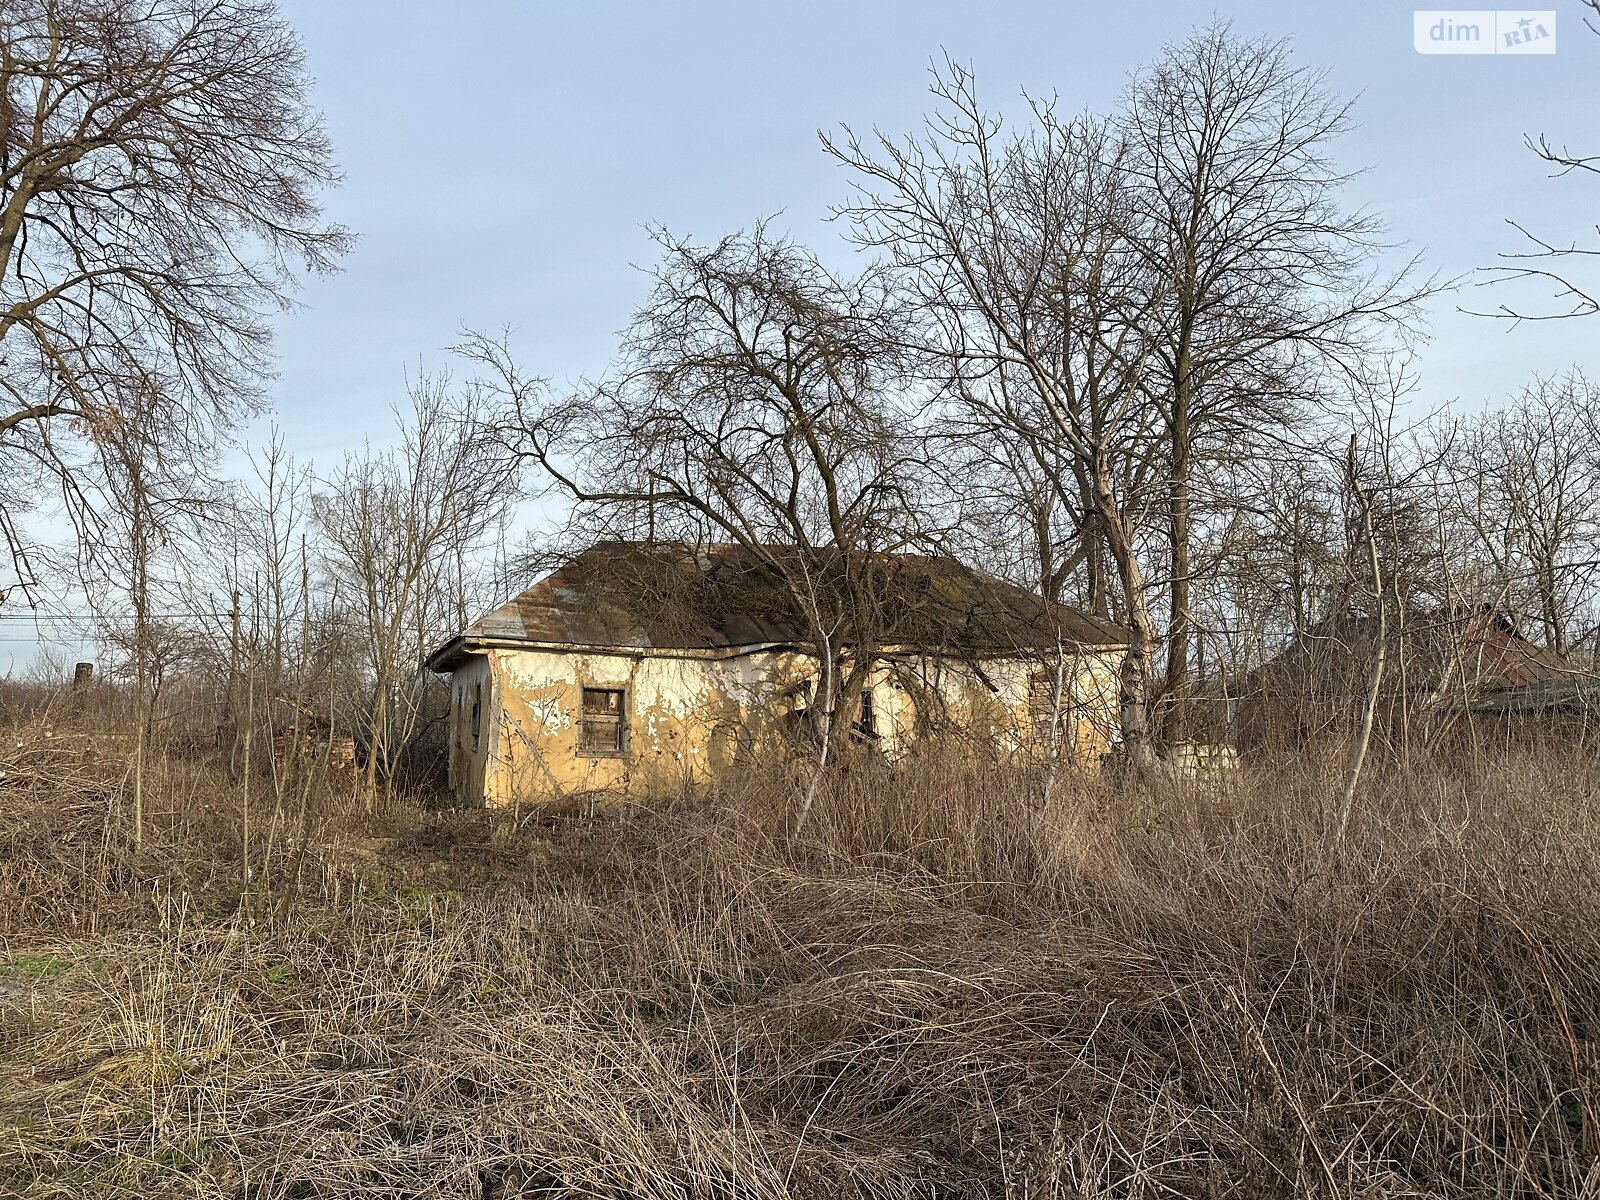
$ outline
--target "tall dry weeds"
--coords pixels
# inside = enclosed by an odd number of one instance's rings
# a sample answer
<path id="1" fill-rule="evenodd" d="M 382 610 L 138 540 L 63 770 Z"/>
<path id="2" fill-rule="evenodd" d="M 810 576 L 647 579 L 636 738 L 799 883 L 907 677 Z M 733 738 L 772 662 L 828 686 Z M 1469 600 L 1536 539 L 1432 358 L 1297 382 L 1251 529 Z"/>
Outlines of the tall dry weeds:
<path id="1" fill-rule="evenodd" d="M 820 795 L 802 841 L 789 841 L 783 777 L 756 772 L 712 798 L 541 824 L 400 806 L 370 822 L 334 791 L 314 798 L 305 854 L 259 858 L 248 888 L 293 904 L 248 904 L 238 862 L 236 792 L 204 762 L 170 764 L 155 776 L 150 840 L 139 855 L 116 835 L 116 772 L 0 787 L 5 987 L 0 996 L 0 1044 L 11 1083 L 0 1097 L 0 1182 L 30 1195 L 336 1196 L 1579 1196 L 1599 1194 L 1600 907 L 1591 888 L 1600 855 L 1592 765 L 1543 751 L 1500 760 L 1372 771 L 1334 870 L 1320 853 L 1343 762 L 1337 754 L 1254 769 L 1220 784 L 1139 792 L 1084 780 L 1039 813 L 1031 780 L 996 769 L 852 766 Z"/>

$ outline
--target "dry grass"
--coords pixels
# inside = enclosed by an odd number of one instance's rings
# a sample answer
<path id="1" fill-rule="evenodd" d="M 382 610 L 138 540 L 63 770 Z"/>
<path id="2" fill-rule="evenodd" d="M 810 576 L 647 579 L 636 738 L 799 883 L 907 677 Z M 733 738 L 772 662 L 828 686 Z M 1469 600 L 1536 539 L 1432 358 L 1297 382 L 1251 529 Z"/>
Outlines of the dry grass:
<path id="1" fill-rule="evenodd" d="M 827 792 L 800 842 L 787 842 L 781 788 L 758 777 L 707 802 L 538 825 L 401 805 L 369 821 L 352 800 L 323 791 L 273 817 L 271 797 L 257 797 L 247 887 L 240 791 L 203 760 L 157 765 L 150 837 L 137 852 L 126 841 L 124 763 L 113 744 L 40 751 L 35 729 L 0 745 L 0 978 L 0 1187 L 40 1196 L 1283 1196 L 1600 1196 L 1600 898 L 1595 765 L 1540 751 L 1484 765 L 1374 772 L 1342 861 L 1330 874 L 1319 861 L 1323 821 L 1337 788 L 1337 759 L 1302 759 L 1219 788 L 1143 794 L 1081 783 L 1039 815 L 1016 776 L 919 765 L 888 774 L 857 767 Z M 19 751 L 36 765 L 19 785 Z"/>

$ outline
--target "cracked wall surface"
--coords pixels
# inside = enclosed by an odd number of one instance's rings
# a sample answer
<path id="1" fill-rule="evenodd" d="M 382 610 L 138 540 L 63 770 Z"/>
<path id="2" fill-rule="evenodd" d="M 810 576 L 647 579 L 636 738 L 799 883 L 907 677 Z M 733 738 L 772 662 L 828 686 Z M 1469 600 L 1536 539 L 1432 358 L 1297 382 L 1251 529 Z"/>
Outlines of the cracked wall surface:
<path id="1" fill-rule="evenodd" d="M 598 791 L 647 789 L 705 782 L 754 756 L 797 745 L 806 697 L 818 674 L 815 658 L 784 648 L 743 653 L 519 649 L 485 649 L 468 655 L 452 674 L 451 786 L 460 800 L 495 805 L 533 803 Z M 867 678 L 875 720 L 873 744 L 888 757 L 900 757 L 921 739 L 946 738 L 978 752 L 1021 757 L 1053 753 L 1092 766 L 1109 747 L 1116 727 L 1116 653 L 1085 652 L 1064 662 L 1059 673 L 1021 657 L 967 662 L 910 652 L 885 652 Z M 584 749 L 580 737 L 582 695 L 585 687 L 624 691 L 624 741 L 620 754 Z M 1060 696 L 1053 730 L 1044 694 Z M 476 737 L 470 712 L 479 705 Z"/>

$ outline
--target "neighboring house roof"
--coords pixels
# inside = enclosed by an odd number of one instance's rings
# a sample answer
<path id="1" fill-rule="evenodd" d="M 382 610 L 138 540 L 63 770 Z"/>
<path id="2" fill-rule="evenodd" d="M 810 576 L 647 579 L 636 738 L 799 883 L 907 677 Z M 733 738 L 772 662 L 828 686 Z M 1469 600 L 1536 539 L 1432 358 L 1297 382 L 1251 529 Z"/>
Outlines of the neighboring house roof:
<path id="1" fill-rule="evenodd" d="M 1525 685 L 1489 690 L 1468 704 L 1472 710 L 1482 712 L 1517 713 L 1559 711 L 1600 713 L 1600 676 L 1590 672 L 1575 672 L 1566 677 L 1534 681 Z"/>
<path id="2" fill-rule="evenodd" d="M 505 605 L 490 612 L 428 656 L 428 667 L 446 671 L 463 652 L 476 646 L 528 644 L 637 649 L 709 650 L 807 642 L 806 625 L 787 587 L 746 548 L 733 544 L 695 548 L 634 542 L 606 542 L 585 551 Z M 1113 623 L 1050 601 L 946 557 L 901 554 L 876 556 L 873 565 L 882 565 L 875 588 L 894 646 L 958 653 L 1007 652 L 1056 646 L 1058 639 L 1075 646 L 1121 647 L 1128 634 Z"/>
<path id="3" fill-rule="evenodd" d="M 1388 622 L 1386 687 L 1429 694 L 1446 703 L 1510 710 L 1556 706 L 1560 698 L 1593 692 L 1600 680 L 1521 635 L 1507 614 L 1487 606 L 1463 612 L 1409 614 L 1403 623 Z M 1316 624 L 1300 641 L 1249 674 L 1238 686 L 1236 694 L 1281 697 L 1345 696 L 1363 693 L 1379 625 L 1372 617 L 1344 613 Z M 1499 702 L 1483 704 L 1488 696 L 1499 696 Z"/>

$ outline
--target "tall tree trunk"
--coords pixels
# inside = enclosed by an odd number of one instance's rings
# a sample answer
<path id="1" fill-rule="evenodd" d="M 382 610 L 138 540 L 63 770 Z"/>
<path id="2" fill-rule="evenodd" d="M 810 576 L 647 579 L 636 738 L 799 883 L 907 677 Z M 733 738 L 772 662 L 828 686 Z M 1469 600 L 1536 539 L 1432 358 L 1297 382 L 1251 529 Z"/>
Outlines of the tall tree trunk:
<path id="1" fill-rule="evenodd" d="M 1306 570 L 1305 559 L 1301 552 L 1300 540 L 1297 533 L 1291 552 L 1290 568 L 1293 629 L 1293 644 L 1297 648 L 1303 645 L 1309 625 L 1306 601 Z"/>
<path id="2" fill-rule="evenodd" d="M 1342 794 L 1325 844 L 1325 856 L 1331 868 L 1345 835 L 1353 805 L 1359 778 L 1370 743 L 1380 698 L 1386 659 L 1387 626 L 1384 587 L 1370 495 L 1361 486 L 1356 469 L 1356 440 L 1353 434 L 1350 442 L 1348 475 L 1350 485 L 1361 507 L 1363 534 L 1367 549 L 1375 604 L 1375 638 L 1369 665 L 1366 695 Z"/>
<path id="3" fill-rule="evenodd" d="M 1033 507 L 1033 529 L 1039 573 L 1039 594 L 1052 602 L 1059 602 L 1062 583 L 1061 575 L 1058 569 L 1051 522 L 1051 511 L 1048 503 L 1040 502 Z"/>
<path id="4" fill-rule="evenodd" d="M 130 543 L 132 548 L 134 627 L 133 646 L 135 669 L 137 721 L 133 781 L 133 836 L 135 849 L 142 849 L 144 832 L 144 776 L 154 712 L 150 689 L 152 650 L 152 625 L 150 613 L 150 533 L 146 520 L 148 499 L 141 461 L 136 450 L 127 450 L 131 509 Z"/>
<path id="5" fill-rule="evenodd" d="M 240 769 L 240 744 L 241 713 L 240 692 L 242 676 L 241 656 L 242 650 L 240 591 L 236 586 L 231 592 L 230 627 L 230 653 L 228 673 L 226 719 L 226 736 L 228 740 L 228 764 L 230 776 L 236 778 Z"/>
<path id="6" fill-rule="evenodd" d="M 1092 518 L 1085 524 L 1085 566 L 1087 581 L 1087 606 L 1092 615 L 1107 619 L 1111 617 L 1110 591 L 1108 587 L 1104 540 L 1098 519 Z"/>
<path id="7" fill-rule="evenodd" d="M 816 708 L 821 724 L 812 729 L 817 741 L 817 756 L 796 816 L 794 834 L 798 834 L 808 819 L 823 780 L 831 766 L 843 757 L 860 711 L 860 695 L 877 658 L 872 654 L 851 658 L 847 669 L 842 652 L 830 649 L 822 658 Z"/>
<path id="8" fill-rule="evenodd" d="M 1154 628 L 1142 585 L 1131 594 L 1128 605 L 1129 647 L 1120 668 L 1120 725 L 1129 765 L 1138 775 L 1147 775 L 1155 769 L 1157 757 L 1148 719 L 1149 679 L 1155 646 Z"/>
<path id="9" fill-rule="evenodd" d="M 1095 455 L 1093 474 L 1096 506 L 1107 547 L 1117 567 L 1125 605 L 1125 619 L 1129 629 L 1129 645 L 1119 670 L 1121 733 L 1129 767 L 1138 776 L 1149 776 L 1155 769 L 1157 758 L 1148 720 L 1149 679 L 1157 640 L 1149 606 L 1148 587 L 1136 554 L 1132 533 L 1115 502 L 1109 465 L 1102 452 Z"/>
<path id="10" fill-rule="evenodd" d="M 845 751 L 859 723 L 862 710 L 862 696 L 876 659 L 875 655 L 868 654 L 849 659 L 847 668 L 843 660 L 835 666 L 834 677 L 837 681 L 832 710 L 829 715 L 830 757 L 836 762 Z"/>
<path id="11" fill-rule="evenodd" d="M 1190 521 L 1192 453 L 1191 418 L 1192 401 L 1191 358 L 1186 348 L 1179 355 L 1173 393 L 1170 432 L 1171 476 L 1169 484 L 1170 592 L 1166 671 L 1169 702 L 1164 732 L 1169 740 L 1181 740 L 1187 735 L 1189 662 L 1192 643 L 1190 607 Z"/>
<path id="12" fill-rule="evenodd" d="M 1539 586 L 1542 615 L 1550 648 L 1558 656 L 1565 657 L 1568 652 L 1565 624 L 1560 611 L 1553 563 L 1547 558 L 1539 567 Z"/>
<path id="13" fill-rule="evenodd" d="M 1083 542 L 1083 561 L 1085 576 L 1085 605 L 1094 616 L 1108 619 L 1111 614 L 1110 599 L 1105 558 L 1105 544 L 1102 521 L 1099 512 L 1095 486 L 1081 467 L 1075 466 L 1083 517 L 1081 535 Z"/>
<path id="14" fill-rule="evenodd" d="M 367 762 L 364 781 L 365 807 L 369 815 L 376 812 L 378 791 L 379 760 L 388 753 L 388 709 L 387 697 L 388 685 L 386 673 L 380 671 L 373 695 L 373 700 L 369 716 L 369 738 Z M 385 761 L 382 768 L 387 771 L 389 764 Z"/>

